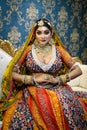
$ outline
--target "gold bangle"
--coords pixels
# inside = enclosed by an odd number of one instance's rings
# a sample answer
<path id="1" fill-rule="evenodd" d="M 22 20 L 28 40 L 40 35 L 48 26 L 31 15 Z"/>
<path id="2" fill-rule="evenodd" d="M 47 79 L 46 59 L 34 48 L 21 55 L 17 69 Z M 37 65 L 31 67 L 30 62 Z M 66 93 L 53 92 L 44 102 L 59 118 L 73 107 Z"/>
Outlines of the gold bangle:
<path id="1" fill-rule="evenodd" d="M 63 84 L 67 82 L 66 79 L 66 75 L 62 75 L 58 76 L 61 78 Z"/>
<path id="2" fill-rule="evenodd" d="M 66 74 L 66 82 L 69 82 L 71 80 L 69 74 Z"/>
<path id="3" fill-rule="evenodd" d="M 28 84 L 28 76 L 26 74 L 25 77 L 24 83 L 27 84 Z"/>
<path id="4" fill-rule="evenodd" d="M 27 76 L 23 75 L 22 78 L 22 82 L 25 83 L 25 77 Z"/>
<path id="5" fill-rule="evenodd" d="M 25 84 L 31 84 L 33 82 L 31 80 L 33 79 L 27 75 L 25 75 Z"/>
<path id="6" fill-rule="evenodd" d="M 69 74 L 66 74 L 66 81 L 69 82 L 71 80 Z"/>
<path id="7" fill-rule="evenodd" d="M 31 83 L 31 82 L 27 75 L 23 75 L 22 77 L 22 81 L 24 84 L 28 84 Z"/>
<path id="8" fill-rule="evenodd" d="M 71 80 L 69 74 L 65 74 L 65 75 L 58 76 L 61 78 L 62 82 L 62 83 L 66 83 L 70 81 Z"/>

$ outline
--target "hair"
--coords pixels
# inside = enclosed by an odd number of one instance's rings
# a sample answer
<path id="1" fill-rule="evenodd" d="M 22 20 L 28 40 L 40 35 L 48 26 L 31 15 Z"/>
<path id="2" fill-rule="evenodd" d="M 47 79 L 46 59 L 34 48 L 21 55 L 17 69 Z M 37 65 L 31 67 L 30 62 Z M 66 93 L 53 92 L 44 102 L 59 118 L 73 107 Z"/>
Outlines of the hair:
<path id="1" fill-rule="evenodd" d="M 36 33 L 35 35 L 37 28 L 38 30 L 38 27 L 44 26 L 48 28 L 51 32 L 53 35 L 53 29 L 52 24 L 49 22 L 50 21 L 45 18 L 41 18 L 37 20 L 33 25 L 33 30 L 31 30 L 31 37 L 30 35 L 31 38 L 28 44 L 31 44 L 29 45 L 33 44 L 36 38 L 35 39 L 36 35 L 35 37 Z"/>
<path id="2" fill-rule="evenodd" d="M 48 28 L 51 32 L 52 34 L 52 26 L 50 22 L 46 19 L 44 18 L 42 18 L 40 19 L 35 22 L 35 26 L 33 27 L 35 27 L 34 31 L 36 31 L 38 27 L 44 26 Z"/>

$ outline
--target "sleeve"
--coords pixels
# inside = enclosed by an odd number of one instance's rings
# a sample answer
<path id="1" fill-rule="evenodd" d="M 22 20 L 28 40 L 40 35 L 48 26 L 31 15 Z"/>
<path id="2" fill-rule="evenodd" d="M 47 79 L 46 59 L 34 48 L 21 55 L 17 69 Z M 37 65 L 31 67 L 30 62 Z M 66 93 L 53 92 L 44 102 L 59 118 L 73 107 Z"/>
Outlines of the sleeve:
<path id="1" fill-rule="evenodd" d="M 31 46 L 28 46 L 23 53 L 16 64 L 14 65 L 13 70 L 14 71 L 18 73 L 20 73 L 25 72 L 26 68 L 25 70 L 26 66 L 25 68 L 25 60 L 27 55 L 31 48 Z"/>
<path id="2" fill-rule="evenodd" d="M 75 64 L 75 62 L 72 57 L 68 52 L 66 49 L 61 46 L 59 46 L 57 47 L 60 53 L 64 63 L 70 68 Z"/>

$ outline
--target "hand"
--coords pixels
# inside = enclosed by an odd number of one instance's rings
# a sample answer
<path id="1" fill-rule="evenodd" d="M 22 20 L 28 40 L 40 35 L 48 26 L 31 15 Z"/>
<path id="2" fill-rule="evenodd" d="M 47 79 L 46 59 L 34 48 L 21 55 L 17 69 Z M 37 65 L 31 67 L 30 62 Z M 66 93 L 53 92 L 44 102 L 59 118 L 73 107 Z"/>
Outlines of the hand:
<path id="1" fill-rule="evenodd" d="M 55 78 L 53 78 L 55 77 L 49 74 L 41 73 L 37 73 L 35 74 L 34 74 L 36 82 L 41 83 L 50 83 L 54 84 L 58 82 L 59 81 Z"/>
<path id="2" fill-rule="evenodd" d="M 44 73 L 34 73 L 33 76 L 35 77 L 35 81 L 39 83 L 42 83 L 47 81 L 45 79 L 46 75 L 45 73 Z"/>

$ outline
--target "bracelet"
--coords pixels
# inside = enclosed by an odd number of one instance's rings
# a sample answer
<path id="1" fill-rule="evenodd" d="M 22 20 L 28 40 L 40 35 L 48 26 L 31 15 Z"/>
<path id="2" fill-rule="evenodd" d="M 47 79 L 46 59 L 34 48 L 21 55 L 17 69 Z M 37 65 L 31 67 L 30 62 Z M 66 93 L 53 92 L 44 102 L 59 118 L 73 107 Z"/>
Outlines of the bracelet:
<path id="1" fill-rule="evenodd" d="M 69 74 L 64 74 L 66 75 L 61 75 L 59 76 L 62 83 L 64 84 L 70 81 L 71 80 Z"/>
<path id="2" fill-rule="evenodd" d="M 66 82 L 69 82 L 71 80 L 69 74 L 66 74 Z"/>
<path id="3" fill-rule="evenodd" d="M 30 82 L 31 83 L 33 84 L 33 76 L 32 77 L 31 80 L 28 77 L 27 75 L 24 75 L 22 76 L 22 81 L 24 84 L 28 84 Z M 30 81 L 29 80 L 30 80 Z M 29 81 L 29 82 L 28 82 Z"/>
<path id="4" fill-rule="evenodd" d="M 25 83 L 26 75 L 23 75 L 22 78 L 22 82 Z"/>
<path id="5" fill-rule="evenodd" d="M 59 81 L 58 85 L 61 85 L 63 83 L 61 77 L 59 75 L 58 79 L 59 77 Z"/>
<path id="6" fill-rule="evenodd" d="M 66 75 L 61 75 L 59 76 L 61 79 L 63 84 L 65 84 L 67 82 L 66 79 Z"/>
<path id="7" fill-rule="evenodd" d="M 41 88 L 42 86 L 41 87 L 37 81 L 36 82 L 35 76 L 32 76 L 33 80 L 33 84 L 37 87 Z"/>
<path id="8" fill-rule="evenodd" d="M 60 76 L 56 77 L 57 81 L 58 79 L 58 84 L 56 85 L 60 86 L 62 84 L 62 80 Z"/>

